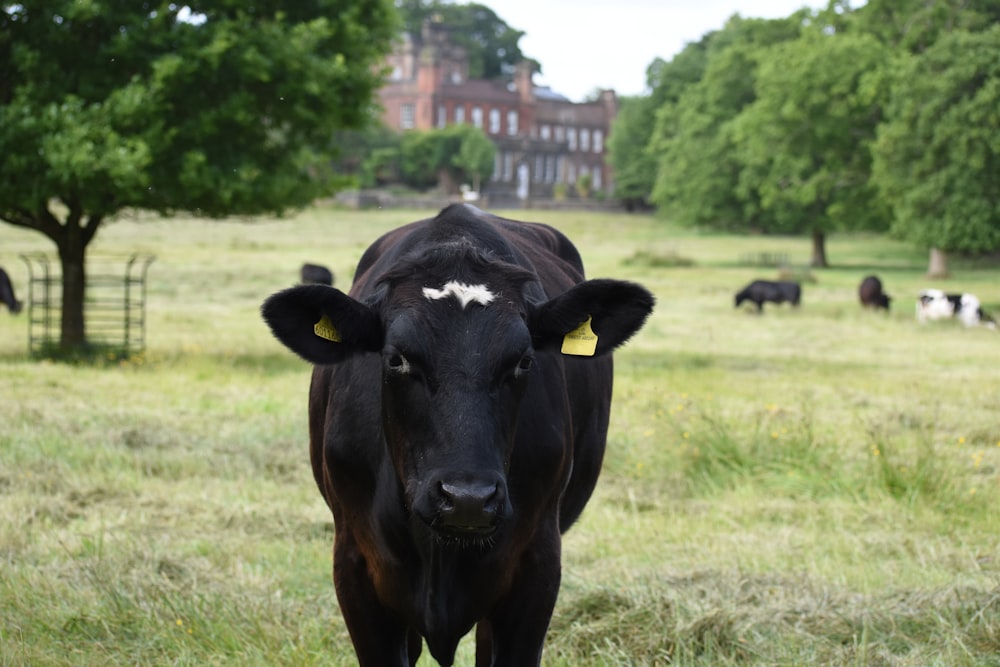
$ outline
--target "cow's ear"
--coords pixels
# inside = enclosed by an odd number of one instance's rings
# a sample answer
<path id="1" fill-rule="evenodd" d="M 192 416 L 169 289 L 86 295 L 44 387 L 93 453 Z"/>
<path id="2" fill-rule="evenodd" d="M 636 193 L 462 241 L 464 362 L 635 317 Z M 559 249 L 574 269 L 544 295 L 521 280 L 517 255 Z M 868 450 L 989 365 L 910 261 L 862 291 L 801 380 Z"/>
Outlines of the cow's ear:
<path id="1" fill-rule="evenodd" d="M 333 364 L 358 351 L 373 351 L 381 349 L 383 334 L 380 318 L 372 308 L 329 286 L 318 284 L 295 286 L 274 294 L 266 299 L 261 309 L 263 317 L 276 337 L 284 344 L 303 358 L 315 364 Z"/>
<path id="2" fill-rule="evenodd" d="M 581 283 L 547 302 L 531 309 L 529 316 L 529 324 L 535 348 L 558 347 L 564 354 L 576 356 L 599 356 L 612 350 L 626 341 L 641 328 L 653 307 L 655 300 L 650 292 L 638 284 L 619 280 L 597 279 Z"/>

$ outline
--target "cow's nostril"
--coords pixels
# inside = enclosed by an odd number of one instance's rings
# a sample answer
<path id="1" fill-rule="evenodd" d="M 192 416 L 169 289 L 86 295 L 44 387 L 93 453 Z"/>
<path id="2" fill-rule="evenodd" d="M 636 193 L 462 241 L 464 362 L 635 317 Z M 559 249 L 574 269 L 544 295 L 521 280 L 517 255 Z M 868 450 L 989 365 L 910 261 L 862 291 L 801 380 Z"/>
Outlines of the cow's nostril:
<path id="1" fill-rule="evenodd" d="M 443 525 L 458 528 L 483 528 L 491 526 L 495 523 L 504 501 L 500 483 L 451 483 L 442 481 L 439 485 L 439 494 L 438 509 Z"/>

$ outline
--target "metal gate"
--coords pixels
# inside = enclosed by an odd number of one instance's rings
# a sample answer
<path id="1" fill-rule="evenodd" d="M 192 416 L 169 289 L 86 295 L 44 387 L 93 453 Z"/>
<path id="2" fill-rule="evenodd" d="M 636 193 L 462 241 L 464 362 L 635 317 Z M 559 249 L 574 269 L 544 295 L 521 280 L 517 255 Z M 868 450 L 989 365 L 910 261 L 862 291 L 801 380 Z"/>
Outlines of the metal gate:
<path id="1" fill-rule="evenodd" d="M 88 346 L 125 358 L 145 349 L 146 300 L 146 280 L 148 268 L 156 256 L 145 254 L 133 254 L 125 260 L 121 269 L 122 259 L 98 258 L 88 259 L 84 306 L 87 342 Z M 62 307 L 62 292 L 59 265 L 43 253 L 21 254 L 29 271 L 27 309 L 29 354 L 45 356 L 58 348 Z"/>

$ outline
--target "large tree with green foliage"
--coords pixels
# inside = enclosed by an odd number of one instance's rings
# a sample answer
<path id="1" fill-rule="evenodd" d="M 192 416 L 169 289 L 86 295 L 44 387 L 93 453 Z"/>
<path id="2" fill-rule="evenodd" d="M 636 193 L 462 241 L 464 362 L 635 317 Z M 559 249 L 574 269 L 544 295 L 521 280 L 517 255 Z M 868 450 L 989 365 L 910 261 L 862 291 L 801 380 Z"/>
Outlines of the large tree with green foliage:
<path id="1" fill-rule="evenodd" d="M 190 3 L 70 0 L 0 4 L 0 220 L 42 233 L 56 243 L 62 270 L 61 348 L 74 349 L 86 344 L 84 306 L 86 249 L 103 223 L 123 209 L 136 208 L 169 213 L 182 210 L 205 216 L 278 212 L 307 203 L 337 185 L 330 166 L 333 130 L 362 125 L 370 116 L 371 98 L 381 81 L 379 66 L 397 31 L 397 18 L 390 0 L 304 0 L 295 3 L 207 0 Z"/>
<path id="2" fill-rule="evenodd" d="M 933 251 L 930 275 L 947 275 L 946 254 L 950 252 L 983 252 L 1000 250 L 1000 24 L 981 32 L 953 31 L 942 36 L 922 54 L 905 57 L 895 73 L 886 122 L 881 126 L 875 151 L 874 179 L 893 207 L 895 214 L 891 232 Z"/>
<path id="3" fill-rule="evenodd" d="M 784 19 L 774 20 L 731 18 L 723 29 L 710 35 L 704 71 L 697 83 L 684 87 L 677 101 L 668 101 L 657 110 L 657 123 L 650 144 L 658 165 L 652 199 L 662 210 L 684 224 L 730 229 L 745 229 L 759 224 L 760 220 L 748 219 L 746 204 L 736 192 L 743 166 L 735 146 L 732 124 L 741 111 L 755 100 L 754 77 L 762 54 L 767 46 L 798 38 L 809 11 L 804 10 Z"/>
<path id="4" fill-rule="evenodd" d="M 805 32 L 800 39 L 771 46 L 762 54 L 755 78 L 755 101 L 742 110 L 732 126 L 741 166 L 738 193 L 750 211 L 749 217 L 766 222 L 765 231 L 811 235 L 813 241 L 812 266 L 827 266 L 825 238 L 830 231 L 855 229 L 876 230 L 887 228 L 890 214 L 870 180 L 872 143 L 883 112 L 886 65 L 891 51 L 869 35 L 831 33 L 818 30 Z"/>
<path id="5" fill-rule="evenodd" d="M 496 147 L 481 130 L 470 125 L 457 124 L 425 131 L 409 131 L 403 134 L 399 156 L 400 161 L 399 170 L 405 182 L 413 187 L 424 188 L 436 185 L 450 194 L 457 193 L 461 183 L 471 182 L 477 183 L 492 176 Z"/>
<path id="6" fill-rule="evenodd" d="M 519 40 L 525 33 L 510 26 L 489 7 L 478 3 L 452 3 L 439 0 L 397 0 L 396 4 L 407 32 L 416 37 L 421 35 L 423 23 L 428 20 L 436 21 L 452 29 L 451 38 L 455 43 L 465 47 L 469 57 L 469 78 L 497 78 L 512 73 L 515 65 L 525 59 L 518 45 Z M 541 67 L 536 61 L 532 61 L 539 72 Z"/>
<path id="7" fill-rule="evenodd" d="M 656 124 L 657 110 L 669 103 L 675 103 L 686 88 L 700 80 L 706 67 L 708 37 L 698 42 L 689 44 L 669 62 L 658 58 L 647 68 L 646 79 L 650 94 L 642 96 L 622 98 L 608 141 L 608 159 L 615 175 L 615 195 L 630 208 L 649 203 L 655 182 L 657 159 L 649 144 Z"/>
<path id="8" fill-rule="evenodd" d="M 841 21 L 831 14 L 831 19 L 837 22 L 838 28 L 858 29 L 874 36 L 887 45 L 902 52 L 923 53 L 943 35 L 956 30 L 981 31 L 1000 22 L 1000 0 L 868 0 L 862 7 L 850 12 L 841 12 Z M 840 0 L 832 5 L 847 4 L 846 0 Z"/>

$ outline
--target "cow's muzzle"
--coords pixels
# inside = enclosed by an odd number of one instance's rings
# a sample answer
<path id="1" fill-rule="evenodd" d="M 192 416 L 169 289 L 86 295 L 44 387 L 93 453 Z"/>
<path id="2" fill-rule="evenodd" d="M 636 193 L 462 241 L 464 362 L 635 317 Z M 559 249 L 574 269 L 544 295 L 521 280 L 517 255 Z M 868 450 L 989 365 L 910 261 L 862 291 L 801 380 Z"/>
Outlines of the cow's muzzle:
<path id="1" fill-rule="evenodd" d="M 463 475 L 441 478 L 429 486 L 422 503 L 418 503 L 416 508 L 422 519 L 439 532 L 457 536 L 484 536 L 493 533 L 502 521 L 510 516 L 511 512 L 505 481 L 499 476 L 475 477 Z"/>

